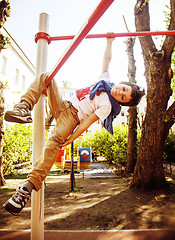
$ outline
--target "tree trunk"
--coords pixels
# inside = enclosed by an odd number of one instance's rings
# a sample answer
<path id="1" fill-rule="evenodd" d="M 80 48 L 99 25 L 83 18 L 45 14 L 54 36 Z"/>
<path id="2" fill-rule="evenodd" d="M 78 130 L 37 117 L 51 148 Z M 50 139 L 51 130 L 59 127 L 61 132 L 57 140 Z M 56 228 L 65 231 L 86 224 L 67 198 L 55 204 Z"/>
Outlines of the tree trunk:
<path id="1" fill-rule="evenodd" d="M 0 186 L 4 186 L 5 184 L 5 180 L 3 176 L 3 168 L 2 170 L 3 164 L 3 160 L 2 155 L 4 140 L 4 132 L 3 123 L 4 107 L 4 98 L 3 93 L 4 89 L 4 85 L 0 80 Z"/>
<path id="2" fill-rule="evenodd" d="M 129 115 L 128 135 L 127 155 L 127 172 L 133 172 L 136 164 L 137 158 L 137 124 L 137 112 L 136 107 L 130 107 L 128 111 Z"/>
<path id="3" fill-rule="evenodd" d="M 4 88 L 5 88 L 4 84 L 0 81 L 0 186 L 6 185 L 5 184 L 5 180 L 3 176 L 3 161 L 2 154 L 4 142 L 4 131 L 3 124 L 4 106 L 4 94 L 3 96 Z M 10 15 L 10 5 L 9 1 L 1 1 L 0 4 L 0 28 L 3 26 L 7 19 Z M 6 48 L 7 44 L 8 42 L 9 44 L 9 39 L 1 34 L 1 38 L 0 51 L 0 53 L 2 49 Z"/>
<path id="4" fill-rule="evenodd" d="M 167 110 L 167 104 L 172 92 L 170 85 L 172 76 L 171 63 L 171 57 L 173 49 L 175 45 L 175 38 L 172 36 L 167 36 L 160 51 L 157 50 L 152 38 L 153 37 L 141 37 L 139 38 L 143 53 L 145 68 L 145 75 L 147 83 L 147 109 L 145 119 L 143 124 L 141 140 L 139 150 L 138 157 L 131 185 L 131 187 L 147 189 L 155 189 L 165 187 L 166 183 L 163 166 L 163 158 L 164 144 L 170 128 L 174 122 L 173 115 L 175 112 L 175 104 L 172 105 L 170 109 Z M 150 31 L 148 3 L 143 0 L 138 0 L 135 9 L 135 22 L 137 31 Z M 171 0 L 171 20 L 169 29 L 174 29 L 175 25 L 175 1 Z"/>
<path id="5" fill-rule="evenodd" d="M 137 159 L 137 146 L 136 148 L 137 140 L 137 107 L 129 107 L 128 113 L 129 113 L 128 135 L 127 156 L 127 171 L 129 172 L 133 172 L 134 170 Z M 135 76 L 136 71 L 135 62 L 134 56 L 133 49 L 135 42 L 135 38 L 128 38 L 126 42 L 128 59 L 128 73 L 129 81 L 135 83 L 136 83 Z"/>

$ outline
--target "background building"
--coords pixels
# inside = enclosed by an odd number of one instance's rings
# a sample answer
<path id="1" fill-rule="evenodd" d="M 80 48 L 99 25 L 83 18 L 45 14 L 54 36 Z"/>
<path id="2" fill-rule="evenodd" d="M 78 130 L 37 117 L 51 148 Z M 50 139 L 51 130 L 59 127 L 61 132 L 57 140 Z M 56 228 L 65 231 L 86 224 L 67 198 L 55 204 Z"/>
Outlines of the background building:
<path id="1" fill-rule="evenodd" d="M 2 29 L 1 31 L 3 35 L 7 35 L 10 39 L 11 45 L 6 49 L 1 50 L 0 57 L 0 76 L 2 83 L 6 83 L 7 87 L 5 91 L 5 104 L 6 108 L 11 108 L 14 104 L 18 102 L 22 93 L 24 93 L 30 84 L 34 79 L 35 75 L 35 67 L 30 61 L 22 50 L 15 41 L 10 35 L 9 33 Z"/>
<path id="2" fill-rule="evenodd" d="M 137 106 L 138 120 L 138 128 L 141 128 L 145 115 L 146 109 L 146 98 L 145 96 L 143 97 L 142 98 L 140 102 Z M 124 106 L 124 108 L 123 106 L 120 113 L 114 121 L 114 125 L 118 123 L 122 124 L 124 126 L 128 125 L 128 121 L 129 121 L 128 117 L 129 115 L 128 111 L 129 107 Z"/>

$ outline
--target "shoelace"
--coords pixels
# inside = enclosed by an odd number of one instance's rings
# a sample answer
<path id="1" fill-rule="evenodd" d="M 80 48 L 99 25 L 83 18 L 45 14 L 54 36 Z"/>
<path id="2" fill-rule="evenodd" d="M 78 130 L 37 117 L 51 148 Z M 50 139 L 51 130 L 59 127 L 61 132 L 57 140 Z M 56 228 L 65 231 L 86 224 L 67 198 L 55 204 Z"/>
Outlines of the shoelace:
<path id="1" fill-rule="evenodd" d="M 15 193 L 14 198 L 16 202 L 20 202 L 23 201 L 23 197 L 27 199 L 28 200 L 30 196 L 29 193 L 28 193 L 25 191 L 19 188 L 16 190 L 16 195 Z"/>
<path id="2" fill-rule="evenodd" d="M 14 109 L 17 110 L 18 110 L 24 113 L 28 113 L 29 111 L 28 107 L 24 104 L 20 103 L 19 103 L 15 105 L 14 104 Z"/>

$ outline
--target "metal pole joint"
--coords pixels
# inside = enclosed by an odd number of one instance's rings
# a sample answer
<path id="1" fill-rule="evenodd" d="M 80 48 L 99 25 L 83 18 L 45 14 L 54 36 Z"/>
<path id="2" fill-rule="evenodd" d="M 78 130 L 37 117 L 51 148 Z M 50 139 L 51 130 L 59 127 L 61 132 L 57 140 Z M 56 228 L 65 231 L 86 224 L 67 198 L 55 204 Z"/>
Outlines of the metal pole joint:
<path id="1" fill-rule="evenodd" d="M 49 45 L 51 42 L 51 38 L 49 34 L 44 32 L 38 32 L 37 34 L 36 32 L 35 39 L 36 44 L 39 38 L 40 39 L 46 39 L 48 42 Z"/>

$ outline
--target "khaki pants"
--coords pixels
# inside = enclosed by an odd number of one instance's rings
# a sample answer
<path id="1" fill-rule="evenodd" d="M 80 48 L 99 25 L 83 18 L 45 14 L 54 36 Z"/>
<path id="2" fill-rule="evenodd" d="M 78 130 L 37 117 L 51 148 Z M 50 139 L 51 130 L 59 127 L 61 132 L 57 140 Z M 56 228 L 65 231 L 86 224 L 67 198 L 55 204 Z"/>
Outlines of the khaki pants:
<path id="1" fill-rule="evenodd" d="M 61 149 L 59 146 L 60 143 L 63 143 L 72 132 L 79 123 L 77 112 L 78 112 L 69 101 L 63 101 L 59 92 L 57 85 L 53 79 L 47 88 L 48 102 L 49 106 L 56 121 L 56 124 L 53 131 L 46 144 L 43 153 L 34 165 L 32 171 L 28 176 L 28 180 L 35 186 L 36 192 L 41 188 L 42 182 L 46 177 L 57 158 Z M 38 101 L 40 96 L 45 88 L 45 80 L 48 74 L 42 74 L 41 77 L 36 79 L 31 85 L 26 93 L 22 96 L 21 100 L 27 101 L 31 106 L 31 111 L 34 106 Z"/>

